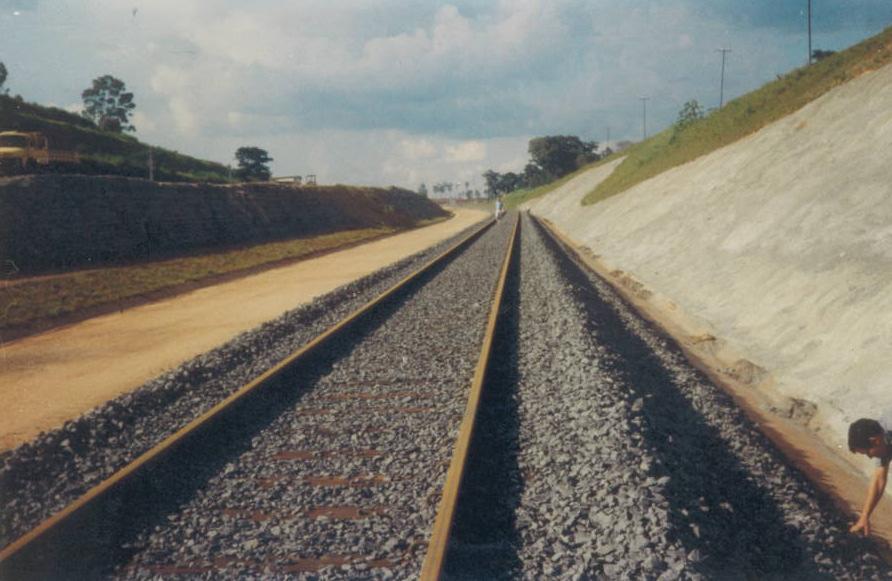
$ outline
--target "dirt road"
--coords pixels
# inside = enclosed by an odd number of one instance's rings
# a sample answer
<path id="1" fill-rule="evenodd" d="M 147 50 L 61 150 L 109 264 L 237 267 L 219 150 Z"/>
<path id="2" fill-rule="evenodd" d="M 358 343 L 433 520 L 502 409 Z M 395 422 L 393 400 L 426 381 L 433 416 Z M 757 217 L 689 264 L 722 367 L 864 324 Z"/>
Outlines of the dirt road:
<path id="1" fill-rule="evenodd" d="M 139 307 L 100 317 L 0 346 L 0 450 L 10 449 L 120 394 L 135 388 L 164 371 L 216 346 L 239 334 L 327 292 L 445 239 L 484 217 L 481 211 L 459 209 L 451 220 L 353 248 Z"/>

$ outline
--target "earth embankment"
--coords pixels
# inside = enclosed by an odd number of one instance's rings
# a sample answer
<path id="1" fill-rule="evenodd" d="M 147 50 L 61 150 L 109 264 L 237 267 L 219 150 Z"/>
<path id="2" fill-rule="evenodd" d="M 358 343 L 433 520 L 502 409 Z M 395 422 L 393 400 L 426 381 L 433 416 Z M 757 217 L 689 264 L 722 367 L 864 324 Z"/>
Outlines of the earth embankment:
<path id="1" fill-rule="evenodd" d="M 718 358 L 728 375 L 768 397 L 775 410 L 808 427 L 845 458 L 852 459 L 845 442 L 848 422 L 861 417 L 877 417 L 892 409 L 892 364 L 888 355 L 892 344 L 892 292 L 892 170 L 888 155 L 892 134 L 888 105 L 892 100 L 892 66 L 887 66 L 838 87 L 794 113 L 733 144 L 643 182 L 621 194 L 591 206 L 581 206 L 581 199 L 619 163 L 598 167 L 530 205 L 533 213 L 548 219 L 580 245 L 588 248 L 606 267 L 614 279 L 679 323 L 688 343 Z M 854 459 L 866 472 L 869 462 Z"/>
<path id="2" fill-rule="evenodd" d="M 340 186 L 309 186 L 297 188 L 275 184 L 242 184 L 234 186 L 152 182 L 132 178 L 71 175 L 38 175 L 0 180 L 0 262 L 24 274 L 164 258 L 242 245 L 369 227 L 409 228 L 418 222 L 447 215 L 439 206 L 407 190 Z"/>

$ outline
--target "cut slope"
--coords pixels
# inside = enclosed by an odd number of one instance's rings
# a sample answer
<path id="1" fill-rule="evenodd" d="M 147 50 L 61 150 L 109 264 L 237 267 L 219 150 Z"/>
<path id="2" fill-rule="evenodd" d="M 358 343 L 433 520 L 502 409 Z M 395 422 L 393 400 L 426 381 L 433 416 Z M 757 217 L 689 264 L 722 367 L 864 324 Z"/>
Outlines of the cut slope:
<path id="1" fill-rule="evenodd" d="M 892 366 L 888 354 L 892 341 L 892 229 L 892 170 L 887 153 L 892 142 L 892 66 L 886 66 L 835 89 L 787 117 L 731 145 L 659 175 L 595 205 L 580 208 L 582 193 L 557 190 L 532 206 L 534 212 L 549 219 L 578 242 L 589 247 L 611 266 L 624 271 L 651 292 L 667 297 L 667 304 L 696 320 L 705 337 L 742 355 L 739 373 L 753 383 L 787 398 L 789 410 L 836 448 L 844 450 L 847 424 L 858 417 L 874 417 L 892 408 Z M 605 179 L 614 165 L 592 170 Z"/>
<path id="2" fill-rule="evenodd" d="M 586 204 L 595 203 L 625 190 L 647 179 L 732 143 L 799 109 L 832 89 L 869 71 L 876 70 L 892 62 L 892 28 L 888 28 L 884 32 L 810 66 L 797 69 L 758 89 L 729 102 L 721 109 L 677 132 L 671 127 L 624 152 L 626 159 L 615 172 L 597 186 L 585 199 Z"/>

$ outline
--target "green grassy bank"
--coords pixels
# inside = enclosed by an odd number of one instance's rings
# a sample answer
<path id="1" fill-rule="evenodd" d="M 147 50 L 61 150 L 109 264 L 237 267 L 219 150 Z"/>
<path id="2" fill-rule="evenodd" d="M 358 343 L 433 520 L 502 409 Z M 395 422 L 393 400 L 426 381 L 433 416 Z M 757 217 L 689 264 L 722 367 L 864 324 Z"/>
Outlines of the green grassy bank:
<path id="1" fill-rule="evenodd" d="M 583 203 L 587 205 L 606 199 L 661 173 L 735 142 L 796 111 L 834 88 L 867 72 L 878 69 L 892 62 L 892 28 L 887 28 L 884 32 L 811 65 L 797 69 L 754 91 L 729 102 L 721 109 L 677 132 L 671 127 L 623 151 L 626 158 L 611 175 L 586 196 Z"/>

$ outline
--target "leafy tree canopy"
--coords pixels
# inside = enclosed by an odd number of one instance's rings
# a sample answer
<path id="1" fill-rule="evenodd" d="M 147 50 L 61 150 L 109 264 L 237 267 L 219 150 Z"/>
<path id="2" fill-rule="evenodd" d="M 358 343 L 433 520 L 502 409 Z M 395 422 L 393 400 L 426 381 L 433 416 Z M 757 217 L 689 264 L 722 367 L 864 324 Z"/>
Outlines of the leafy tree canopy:
<path id="1" fill-rule="evenodd" d="M 531 162 L 537 165 L 554 179 L 565 175 L 592 161 L 596 161 L 599 157 L 596 152 L 598 146 L 597 142 L 586 142 L 575 136 L 544 136 L 530 140 L 528 150 L 531 157 Z"/>
<path id="2" fill-rule="evenodd" d="M 93 80 L 92 86 L 82 92 L 84 107 L 83 115 L 94 122 L 100 129 L 114 132 L 135 131 L 135 127 L 130 123 L 129 116 L 135 107 L 133 100 L 133 93 L 127 92 L 124 82 L 110 75 L 104 75 Z"/>
<path id="3" fill-rule="evenodd" d="M 530 188 L 534 188 L 543 185 L 549 181 L 549 175 L 538 165 L 529 161 L 524 169 L 523 178 L 525 185 Z"/>
<path id="4" fill-rule="evenodd" d="M 513 172 L 509 172 L 501 174 L 492 170 L 489 170 L 483 174 L 486 185 L 485 189 L 487 197 L 492 198 L 502 194 L 510 193 L 516 189 L 524 186 L 524 176 Z"/>
<path id="5" fill-rule="evenodd" d="M 6 80 L 8 75 L 8 72 L 4 64 L 5 63 L 0 62 L 0 87 L 1 89 Z"/>
<path id="6" fill-rule="evenodd" d="M 694 99 L 685 103 L 680 111 L 675 125 L 679 130 L 683 129 L 704 117 L 704 112 L 702 106 Z"/>
<path id="7" fill-rule="evenodd" d="M 258 147 L 250 146 L 245 146 L 238 149 L 235 153 L 239 168 L 238 173 L 240 178 L 246 181 L 265 181 L 269 180 L 271 176 L 271 172 L 267 164 L 274 160 L 269 155 L 267 151 Z"/>

